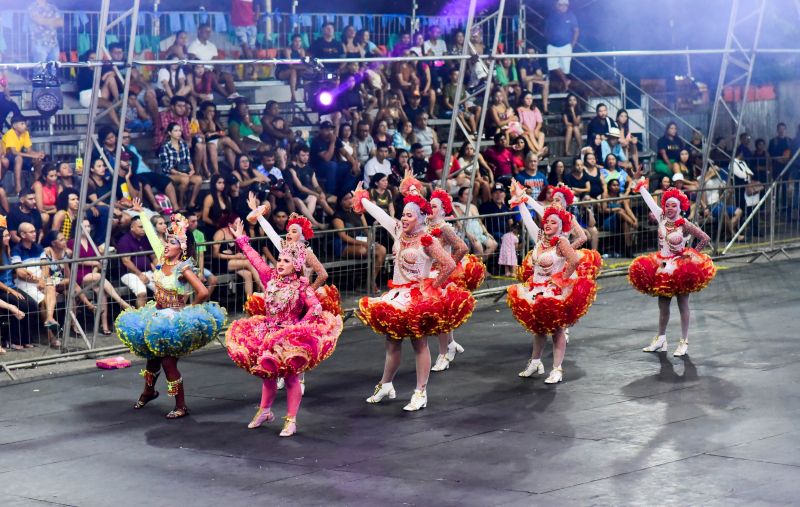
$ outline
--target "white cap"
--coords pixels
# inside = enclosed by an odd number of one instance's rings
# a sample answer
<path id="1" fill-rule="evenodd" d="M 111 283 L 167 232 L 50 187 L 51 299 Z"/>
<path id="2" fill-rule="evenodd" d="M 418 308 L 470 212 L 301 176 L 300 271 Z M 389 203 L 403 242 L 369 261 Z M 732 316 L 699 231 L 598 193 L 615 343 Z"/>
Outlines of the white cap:
<path id="1" fill-rule="evenodd" d="M 685 181 L 685 179 L 682 173 L 675 173 L 672 178 L 673 182 L 681 181 Z"/>
<path id="2" fill-rule="evenodd" d="M 619 128 L 615 127 L 610 127 L 607 132 L 606 136 L 611 137 L 620 138 L 621 136 L 621 132 Z"/>

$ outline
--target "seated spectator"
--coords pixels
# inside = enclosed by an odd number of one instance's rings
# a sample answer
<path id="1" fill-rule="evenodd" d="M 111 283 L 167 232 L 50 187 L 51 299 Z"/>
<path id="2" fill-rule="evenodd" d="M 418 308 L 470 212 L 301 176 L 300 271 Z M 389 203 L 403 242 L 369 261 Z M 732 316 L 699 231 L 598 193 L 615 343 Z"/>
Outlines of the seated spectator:
<path id="1" fill-rule="evenodd" d="M 537 199 L 542 190 L 546 184 L 546 176 L 538 170 L 539 157 L 533 152 L 529 152 L 525 159 L 524 170 L 516 174 L 514 178 L 522 185 L 533 199 Z"/>
<path id="2" fill-rule="evenodd" d="M 516 66 L 511 58 L 502 58 L 497 66 L 495 66 L 495 75 L 494 80 L 496 84 L 506 91 L 506 95 L 512 100 L 521 96 L 521 88 Z"/>
<path id="3" fill-rule="evenodd" d="M 482 108 L 469 99 L 467 99 L 467 90 L 464 86 L 460 99 L 463 103 L 459 106 L 458 113 L 458 117 L 465 126 L 470 134 L 477 134 L 478 122 Z M 454 68 L 449 71 L 449 81 L 444 87 L 442 98 L 442 107 L 440 110 L 444 118 L 451 118 L 455 109 L 458 80 L 458 69 Z"/>
<path id="4" fill-rule="evenodd" d="M 498 246 L 498 239 L 493 237 L 492 233 L 487 229 L 487 223 L 494 223 L 498 218 L 505 221 L 509 217 L 489 217 L 486 224 L 478 216 L 484 212 L 479 212 L 477 207 L 473 204 L 468 202 L 469 196 L 469 188 L 461 188 L 458 193 L 458 197 L 457 201 L 453 203 L 453 209 L 455 216 L 460 218 L 466 217 L 469 210 L 469 216 L 477 217 L 467 219 L 458 222 L 472 251 L 478 256 L 485 259 L 492 255 L 496 250 Z M 499 190 L 492 193 L 501 196 Z M 484 205 L 494 203 L 490 201 L 481 206 L 483 210 Z M 505 211 L 509 211 L 509 207 L 505 205 Z M 504 211 L 492 211 L 492 213 L 498 213 Z M 498 185 L 501 191 L 503 185 Z M 505 194 L 501 194 L 503 199 Z"/>
<path id="5" fill-rule="evenodd" d="M 398 127 L 392 137 L 392 145 L 395 150 L 401 150 L 410 151 L 413 144 L 417 142 L 413 132 L 413 126 L 411 122 L 403 120 L 399 120 Z"/>
<path id="6" fill-rule="evenodd" d="M 522 161 L 515 157 L 513 151 L 508 146 L 507 136 L 501 132 L 494 135 L 494 145 L 486 149 L 483 153 L 483 158 L 492 170 L 494 180 L 503 183 L 509 183 L 511 179 L 523 165 Z"/>
<path id="7" fill-rule="evenodd" d="M 175 63 L 164 66 L 158 70 L 156 81 L 156 94 L 160 106 L 168 107 L 173 96 L 181 96 L 186 97 L 190 96 L 192 89 L 191 83 L 187 78 L 183 70 L 178 62 L 179 56 L 171 56 L 167 58 Z"/>
<path id="8" fill-rule="evenodd" d="M 248 153 L 252 151 L 257 151 L 262 152 L 268 149 L 262 142 L 260 137 L 263 131 L 263 128 L 260 116 L 250 113 L 246 99 L 242 98 L 238 98 L 234 102 L 228 118 L 228 132 L 230 137 L 239 147 L 243 153 Z"/>
<path id="9" fill-rule="evenodd" d="M 80 194 L 74 189 L 68 188 L 59 193 L 56 200 L 56 206 L 57 210 L 53 218 L 51 230 L 64 234 L 65 238 L 71 238 L 73 224 L 76 218 L 79 205 Z M 86 213 L 91 215 L 91 212 Z"/>
<path id="10" fill-rule="evenodd" d="M 116 88 L 121 93 L 124 87 L 124 79 L 126 74 L 130 71 L 129 94 L 134 96 L 146 109 L 150 118 L 158 118 L 158 104 L 155 91 L 148 81 L 144 79 L 139 71 L 138 67 L 131 65 L 126 60 L 126 53 L 121 43 L 117 42 L 113 42 L 108 45 L 109 57 L 111 61 L 117 65 L 108 64 L 103 66 L 101 71 L 104 75 L 110 72 L 111 77 L 116 81 Z"/>
<path id="11" fill-rule="evenodd" d="M 22 116 L 22 114 L 17 103 L 10 98 L 9 91 L 9 85 L 8 80 L 5 74 L 5 70 L 0 70 L 0 130 L 3 130 L 6 126 L 6 121 L 9 115 L 13 117 L 18 116 Z"/>
<path id="12" fill-rule="evenodd" d="M 607 186 L 609 181 L 612 179 L 618 181 L 620 194 L 626 196 L 631 194 L 634 182 L 630 175 L 623 169 L 619 166 L 615 155 L 609 153 L 605 159 L 603 168 L 601 168 L 601 175 Z"/>
<path id="13" fill-rule="evenodd" d="M 163 56 L 166 59 L 171 59 L 172 57 L 176 57 L 181 60 L 185 60 L 189 59 L 187 48 L 188 48 L 188 32 L 181 30 L 174 33 L 174 41 L 167 49 Z"/>
<path id="14" fill-rule="evenodd" d="M 327 59 L 340 58 L 344 57 L 344 48 L 341 42 L 334 39 L 334 35 L 335 29 L 334 24 L 330 22 L 326 22 L 322 27 L 322 36 L 314 41 L 309 49 L 310 55 L 315 58 L 320 59 Z M 340 64 L 327 63 L 324 67 L 330 72 L 339 72 Z"/>
<path id="15" fill-rule="evenodd" d="M 587 129 L 587 144 L 593 147 L 597 159 L 603 160 L 601 148 L 602 144 L 595 144 L 593 141 L 598 137 L 603 141 L 611 128 L 617 128 L 616 124 L 608 116 L 608 107 L 603 103 L 599 103 L 596 107 L 596 116 L 590 120 Z"/>
<path id="16" fill-rule="evenodd" d="M 424 147 L 419 143 L 414 143 L 411 148 L 411 156 L 410 164 L 414 177 L 424 184 L 427 188 L 431 186 L 427 182 L 427 175 L 429 171 L 429 163 L 425 153 Z"/>
<path id="17" fill-rule="evenodd" d="M 88 199 L 104 218 L 101 223 L 103 237 L 105 233 L 108 217 L 112 217 L 115 228 L 128 226 L 131 216 L 122 212 L 131 208 L 132 203 L 129 198 L 125 201 L 122 185 L 128 183 L 129 192 L 133 190 L 133 185 L 129 182 L 129 174 L 126 168 L 120 165 L 119 170 L 120 178 L 118 178 L 114 208 L 110 208 L 112 187 L 113 182 L 106 165 L 102 159 L 98 158 L 92 161 L 89 171 L 87 189 Z"/>
<path id="18" fill-rule="evenodd" d="M 619 143 L 624 153 L 626 160 L 632 161 L 631 170 L 634 179 L 638 179 L 639 176 L 637 172 L 640 170 L 638 143 L 638 138 L 631 133 L 628 111 L 624 109 L 619 109 L 616 117 L 616 121 L 620 134 L 619 139 Z M 699 142 L 702 144 L 702 135 Z"/>
<path id="19" fill-rule="evenodd" d="M 205 253 L 207 248 L 205 235 L 202 231 L 198 229 L 198 214 L 194 211 L 189 211 L 186 216 L 189 231 L 192 233 L 195 244 L 195 264 L 198 276 L 203 284 L 208 288 L 210 297 L 213 294 L 218 282 L 217 278 L 210 270 L 205 267 Z"/>
<path id="20" fill-rule="evenodd" d="M 597 165 L 595 152 L 586 148 L 583 158 L 583 171 L 590 185 L 589 196 L 594 199 L 599 199 L 605 192 L 605 182 L 600 171 L 601 168 Z"/>
<path id="21" fill-rule="evenodd" d="M 420 60 L 415 63 L 415 72 L 418 80 L 417 89 L 418 92 L 421 97 L 427 100 L 427 109 L 429 117 L 436 119 L 435 111 L 437 96 L 436 89 L 434 85 L 434 77 L 432 74 L 430 65 L 426 62 Z"/>
<path id="22" fill-rule="evenodd" d="M 705 180 L 705 191 L 701 196 L 701 208 L 703 211 L 703 218 L 713 217 L 714 220 L 722 220 L 726 231 L 731 238 L 739 228 L 739 223 L 743 214 L 743 210 L 733 202 L 727 184 L 720 176 L 720 172 L 718 166 L 714 165 L 710 165 L 706 171 Z M 740 236 L 739 240 L 743 241 L 745 236 Z M 723 203 L 723 196 L 727 197 Z"/>
<path id="23" fill-rule="evenodd" d="M 275 67 L 275 76 L 282 81 L 288 81 L 290 88 L 290 96 L 293 103 L 297 102 L 296 93 L 299 78 L 307 74 L 309 70 L 303 65 L 290 65 L 282 64 Z M 302 35 L 298 33 L 294 33 L 291 38 L 290 46 L 281 50 L 281 56 L 285 59 L 301 60 L 306 57 L 306 52 L 303 43 Z"/>
<path id="24" fill-rule="evenodd" d="M 515 159 L 522 161 L 524 166 L 524 161 L 528 154 L 532 152 L 527 140 L 524 136 L 517 136 L 513 137 L 509 147 L 511 150 Z"/>
<path id="25" fill-rule="evenodd" d="M 372 158 L 375 154 L 376 148 L 375 143 L 370 133 L 370 126 L 368 121 L 363 120 L 357 123 L 355 145 L 356 159 L 362 169 L 370 158 Z"/>
<path id="26" fill-rule="evenodd" d="M 380 172 L 378 172 L 370 179 L 369 186 L 369 190 L 370 200 L 383 209 L 390 216 L 394 217 L 395 216 L 392 192 L 389 189 L 389 183 L 388 174 Z"/>
<path id="27" fill-rule="evenodd" d="M 421 98 L 419 92 L 413 92 L 408 96 L 406 105 L 403 108 L 403 112 L 405 116 L 413 125 L 417 125 L 417 117 L 425 112 L 425 111 L 421 104 Z"/>
<path id="28" fill-rule="evenodd" d="M 45 153 L 32 150 L 32 142 L 27 126 L 27 120 L 21 116 L 14 116 L 12 120 L 12 127 L 2 136 L 2 144 L 9 160 L 13 165 L 15 193 L 19 194 L 23 187 L 30 187 L 40 174 Z"/>
<path id="29" fill-rule="evenodd" d="M 355 187 L 361 174 L 359 166 L 340 161 L 340 157 L 347 157 L 341 141 L 336 137 L 335 128 L 331 122 L 326 120 L 320 124 L 319 133 L 312 141 L 310 149 L 311 153 L 311 163 L 316 175 L 324 188 L 327 195 L 336 196 Z"/>
<path id="30" fill-rule="evenodd" d="M 425 113 L 417 115 L 414 127 L 414 135 L 416 142 L 422 145 L 425 157 L 428 158 L 436 151 L 438 151 L 439 140 L 435 130 L 428 126 L 429 115 Z"/>
<path id="31" fill-rule="evenodd" d="M 678 136 L 678 128 L 676 122 L 668 122 L 664 135 L 657 140 L 657 159 L 654 166 L 654 170 L 658 176 L 673 176 L 672 166 L 679 158 L 680 152 L 684 147 L 683 142 Z"/>
<path id="32" fill-rule="evenodd" d="M 289 170 L 295 205 L 305 217 L 309 219 L 313 227 L 320 228 L 325 228 L 314 216 L 318 205 L 330 216 L 334 215 L 334 211 L 329 204 L 328 197 L 318 182 L 314 170 L 309 163 L 309 149 L 304 145 L 298 145 L 295 150 L 293 163 L 289 166 Z M 331 203 L 335 204 L 335 196 L 332 196 Z"/>
<path id="33" fill-rule="evenodd" d="M 193 66 L 187 77 L 188 81 L 191 85 L 191 93 L 188 98 L 191 104 L 198 104 L 205 101 L 213 101 L 215 97 L 214 94 L 214 75 L 203 66 L 198 64 Z"/>
<path id="34" fill-rule="evenodd" d="M 241 191 L 246 193 L 252 191 L 261 197 L 265 197 L 269 193 L 270 182 L 269 177 L 256 170 L 248 154 L 236 155 L 235 163 L 231 174 L 239 183 Z"/>
<path id="35" fill-rule="evenodd" d="M 215 60 L 219 58 L 219 52 L 215 44 L 210 39 L 212 32 L 210 25 L 206 22 L 198 26 L 197 38 L 186 48 L 191 58 L 206 61 Z M 238 99 L 241 96 L 237 93 L 232 74 L 225 72 L 219 72 L 212 66 L 206 66 L 206 70 L 211 76 L 213 89 L 230 100 Z"/>
<path id="36" fill-rule="evenodd" d="M 290 176 L 286 164 L 282 169 L 276 165 L 276 153 L 271 151 L 262 154 L 262 165 L 257 169 L 260 173 L 268 176 L 269 180 L 269 191 L 266 197 L 270 203 L 272 210 L 282 207 L 292 214 L 296 209 L 290 183 Z M 258 200 L 263 200 L 264 196 L 260 196 Z"/>
<path id="37" fill-rule="evenodd" d="M 79 190 L 80 188 L 80 177 L 76 175 L 72 165 L 66 161 L 60 161 L 56 163 L 58 175 L 58 179 L 59 193 L 68 188 Z"/>
<path id="38" fill-rule="evenodd" d="M 622 231 L 624 238 L 624 248 L 620 253 L 618 241 L 614 241 L 615 248 L 614 257 L 618 257 L 622 256 L 628 258 L 633 258 L 633 234 L 638 227 L 638 221 L 630 206 L 630 199 L 622 199 L 624 200 L 603 201 L 600 206 L 602 212 L 606 217 L 603 222 L 603 230 L 610 232 L 616 236 Z M 603 199 L 612 199 L 621 197 L 619 180 L 610 174 L 606 180 L 607 192 Z"/>
<path id="39" fill-rule="evenodd" d="M 693 167 L 690 168 L 691 163 L 689 150 L 685 148 L 681 149 L 677 160 L 672 165 L 673 177 L 678 174 L 681 174 L 683 178 L 683 188 L 687 191 L 696 191 L 699 187 L 699 183 L 693 179 Z"/>
<path id="40" fill-rule="evenodd" d="M 621 132 L 618 128 L 613 127 L 609 129 L 601 143 L 601 160 L 605 161 L 609 155 L 614 156 L 615 162 L 620 170 L 632 172 L 632 165 L 629 160 L 625 151 L 620 142 Z"/>
<path id="41" fill-rule="evenodd" d="M 474 177 L 475 187 L 473 190 L 473 200 L 476 204 L 479 198 L 482 203 L 491 200 L 491 188 L 494 181 L 491 167 L 486 162 L 483 157 L 479 152 L 476 154 L 475 149 L 471 142 L 465 141 L 459 149 L 458 158 L 458 162 L 463 171 L 462 174 L 469 180 L 472 176 L 473 171 L 477 171 Z M 463 188 L 465 186 L 463 180 L 459 181 L 459 186 Z"/>
<path id="42" fill-rule="evenodd" d="M 543 111 L 544 114 L 549 114 L 548 110 L 549 106 L 548 98 L 549 94 L 549 82 L 548 78 L 542 70 L 536 58 L 524 58 L 517 61 L 517 69 L 521 88 L 531 93 L 534 93 L 534 86 L 541 88 Z M 529 46 L 526 51 L 529 54 L 536 54 L 536 48 Z"/>
<path id="43" fill-rule="evenodd" d="M 170 123 L 167 127 L 168 138 L 159 151 L 159 157 L 161 174 L 168 176 L 177 187 L 175 206 L 180 210 L 195 207 L 202 183 L 202 177 L 196 173 L 190 155 L 189 147 L 182 137 L 182 127 L 177 123 Z M 188 191 L 192 185 L 192 192 L 187 204 L 186 200 Z"/>
<path id="44" fill-rule="evenodd" d="M 533 95 L 526 91 L 520 97 L 518 104 L 517 111 L 523 131 L 523 135 L 526 139 L 530 148 L 540 156 L 543 157 L 547 155 L 549 150 L 545 143 L 545 136 L 542 130 L 543 126 L 543 119 L 542 114 L 534 102 Z"/>
<path id="45" fill-rule="evenodd" d="M 262 113 L 261 121 L 262 129 L 261 140 L 266 144 L 275 148 L 288 149 L 295 136 L 291 129 L 290 123 L 280 114 L 280 107 L 277 102 L 272 100 L 267 102 Z"/>
<path id="46" fill-rule="evenodd" d="M 363 179 L 365 187 L 371 187 L 371 181 L 376 175 L 383 174 L 388 176 L 392 172 L 391 165 L 388 159 L 389 155 L 388 145 L 384 142 L 379 142 L 376 148 L 375 155 L 366 162 L 364 169 L 364 175 Z"/>
<path id="47" fill-rule="evenodd" d="M 178 203 L 176 190 L 170 178 L 158 172 L 154 172 L 145 162 L 135 145 L 131 144 L 131 133 L 125 130 L 122 137 L 123 150 L 130 156 L 131 180 L 135 188 L 141 187 L 143 195 L 146 199 L 149 208 L 159 213 L 172 213 L 172 206 Z M 156 192 L 165 195 L 169 201 L 159 200 L 156 196 Z"/>
<path id="48" fill-rule="evenodd" d="M 82 107 L 89 108 L 91 103 L 92 96 L 96 95 L 97 104 L 99 109 L 108 110 L 107 115 L 114 125 L 119 126 L 120 121 L 117 112 L 112 106 L 119 99 L 120 93 L 117 84 L 116 75 L 112 67 L 109 69 L 103 68 L 101 74 L 98 92 L 95 95 L 93 86 L 94 74 L 93 67 L 78 67 L 76 78 L 77 87 L 79 94 L 79 102 Z M 80 56 L 80 62 L 93 62 L 97 60 L 95 50 L 88 50 Z"/>
<path id="49" fill-rule="evenodd" d="M 433 184 L 437 184 L 441 182 L 444 171 L 448 149 L 447 145 L 443 143 L 439 146 L 437 151 L 430 156 L 428 163 L 428 170 L 426 174 L 426 181 Z M 455 193 L 459 187 L 456 181 L 456 177 L 460 172 L 461 168 L 459 164 L 456 156 L 451 153 L 450 164 L 447 181 L 447 189 L 448 193 Z"/>
<path id="50" fill-rule="evenodd" d="M 341 42 L 344 50 L 345 58 L 363 58 L 364 54 L 364 49 L 356 40 L 356 29 L 351 25 L 347 25 L 342 29 Z"/>
<path id="51" fill-rule="evenodd" d="M 383 121 L 387 122 L 388 132 L 394 135 L 396 132 L 401 130 L 400 123 L 411 120 L 406 116 L 403 105 L 402 96 L 397 90 L 389 90 L 386 95 L 387 99 L 386 105 L 379 111 L 375 118 L 375 122 Z"/>
<path id="52" fill-rule="evenodd" d="M 126 109 L 125 124 L 125 128 L 130 131 L 137 132 L 143 132 L 152 130 L 154 126 L 152 119 L 146 109 L 137 99 L 136 96 L 129 95 L 128 100 L 128 108 Z"/>
<path id="53" fill-rule="evenodd" d="M 389 177 L 390 186 L 396 189 L 399 188 L 400 183 L 407 171 L 413 171 L 410 163 L 411 157 L 409 152 L 402 149 L 397 149 L 395 158 L 391 160 L 392 173 Z"/>
<path id="54" fill-rule="evenodd" d="M 102 265 L 100 260 L 85 260 L 78 262 L 76 268 L 76 284 L 79 291 L 97 290 L 101 280 L 101 273 Z M 104 252 L 103 244 L 96 248 L 94 244 L 89 238 L 91 234 L 91 223 L 87 220 L 82 220 L 83 234 L 81 234 L 80 246 L 78 244 L 79 258 L 100 257 Z M 131 307 L 118 293 L 108 279 L 103 279 L 103 290 L 108 297 L 119 304 L 122 309 L 127 309 Z M 104 297 L 97 300 L 103 302 L 100 311 L 101 333 L 107 337 L 113 333 L 109 327 L 108 302 Z M 76 246 L 73 238 L 67 242 L 67 247 L 74 251 Z M 95 306 L 90 304 L 89 309 L 95 312 Z"/>
<path id="55" fill-rule="evenodd" d="M 235 160 L 235 156 L 241 154 L 242 152 L 238 145 L 227 135 L 227 131 L 219 121 L 216 106 L 211 102 L 206 101 L 201 103 L 198 110 L 198 121 L 201 133 L 204 137 L 207 150 L 207 160 L 209 161 L 212 174 L 219 174 L 219 154 L 223 153 L 230 168 L 234 166 Z"/>
<path id="56" fill-rule="evenodd" d="M 159 150 L 169 139 L 167 128 L 171 124 L 177 124 L 180 128 L 182 140 L 189 147 L 193 147 L 190 153 L 190 157 L 195 167 L 199 165 L 205 165 L 206 159 L 206 148 L 204 140 L 202 136 L 193 136 L 191 132 L 189 110 L 190 105 L 185 97 L 179 96 L 175 96 L 171 99 L 169 109 L 165 111 L 158 113 L 158 121 L 156 125 L 154 140 L 155 145 Z"/>
<path id="57" fill-rule="evenodd" d="M 496 182 L 492 188 L 491 200 L 480 205 L 479 210 L 479 215 L 489 215 L 510 212 L 510 209 L 506 201 L 506 188 L 502 183 Z M 489 218 L 484 218 L 484 224 L 486 229 L 489 233 L 496 241 L 500 241 L 501 237 L 509 230 L 514 221 L 509 217 L 491 217 Z"/>
<path id="58" fill-rule="evenodd" d="M 12 207 L 7 219 L 8 229 L 11 235 L 13 244 L 17 244 L 22 240 L 18 233 L 19 226 L 24 223 L 32 224 L 36 233 L 35 241 L 40 241 L 43 236 L 43 222 L 41 212 L 37 207 L 35 193 L 31 188 L 25 188 L 19 194 L 19 199 L 17 204 Z"/>
<path id="59" fill-rule="evenodd" d="M 268 219 L 273 228 L 278 235 L 283 236 L 287 233 L 286 227 L 289 219 L 289 214 L 287 210 L 283 208 L 273 208 L 273 209 Z M 262 246 L 261 250 L 262 254 L 272 266 L 277 264 L 278 251 L 274 246 L 271 241 L 266 241 Z M 267 231 L 263 231 L 258 225 L 257 232 L 257 236 L 265 236 Z"/>
<path id="60" fill-rule="evenodd" d="M 370 254 L 370 246 L 368 242 L 366 218 L 353 210 L 353 191 L 347 191 L 339 201 L 332 222 L 333 229 L 337 231 L 333 245 L 335 255 L 348 259 L 364 259 Z M 376 243 L 372 245 L 374 258 L 373 270 L 370 289 L 373 293 L 378 292 L 377 279 L 383 267 L 387 251 L 383 245 Z"/>
<path id="61" fill-rule="evenodd" d="M 42 220 L 42 230 L 49 231 L 52 219 L 56 212 L 56 200 L 58 193 L 58 175 L 56 165 L 49 165 L 42 171 L 42 175 L 33 185 L 33 189 L 36 201 L 36 207 L 40 212 Z"/>
<path id="62" fill-rule="evenodd" d="M 235 273 L 242 281 L 244 288 L 245 296 L 250 296 L 254 291 L 254 283 L 258 286 L 259 290 L 263 290 L 260 278 L 257 272 L 247 259 L 245 255 L 237 247 L 233 235 L 228 227 L 236 220 L 234 216 L 231 222 L 227 224 L 223 224 L 218 228 L 213 237 L 212 252 L 212 271 L 218 274 L 229 273 Z"/>
<path id="63" fill-rule="evenodd" d="M 140 219 L 138 215 L 132 218 L 129 231 L 122 236 L 117 242 L 117 251 L 121 254 L 130 254 L 119 258 L 125 269 L 121 277 L 121 282 L 135 295 L 137 302 L 137 307 L 142 308 L 147 303 L 147 288 L 154 292 L 153 275 L 153 267 L 156 262 Z"/>
<path id="64" fill-rule="evenodd" d="M 492 100 L 492 104 L 489 109 L 488 122 L 492 136 L 501 133 L 506 137 L 506 144 L 510 143 L 512 136 L 519 136 L 523 134 L 522 126 L 517 117 L 514 111 L 509 105 L 505 93 L 501 87 L 493 91 Z"/>
<path id="65" fill-rule="evenodd" d="M 15 269 L 0 269 L 0 300 L 10 306 L 4 306 L 3 309 L 14 316 L 14 319 L 9 319 L 8 339 L 10 343 L 1 344 L 14 350 L 19 350 L 32 347 L 31 341 L 39 335 L 38 323 L 35 316 L 37 312 L 37 303 L 24 292 L 19 290 L 15 283 Z M 2 237 L 2 244 L 0 248 L 0 268 L 11 266 L 11 235 L 6 227 L 0 227 L 0 233 Z"/>
<path id="66" fill-rule="evenodd" d="M 55 319 L 56 293 L 55 287 L 46 283 L 49 273 L 49 267 L 33 265 L 46 260 L 43 247 L 37 241 L 37 230 L 32 223 L 23 222 L 19 225 L 17 233 L 21 241 L 11 249 L 10 264 L 16 266 L 14 283 L 17 288 L 31 298 L 43 311 L 51 348 L 60 348 L 61 344 L 57 337 L 60 327 Z"/>
<path id="67" fill-rule="evenodd" d="M 243 192 L 240 186 L 240 182 L 234 177 L 228 177 L 226 180 L 226 186 L 228 195 L 231 201 L 232 207 L 236 215 L 244 221 L 250 211 L 247 201 L 248 193 Z"/>
<path id="68" fill-rule="evenodd" d="M 551 186 L 557 186 L 563 183 L 566 172 L 566 168 L 565 164 L 563 160 L 557 159 L 548 167 L 547 176 L 547 184 Z"/>
<path id="69" fill-rule="evenodd" d="M 201 216 L 202 222 L 200 229 L 201 234 L 205 231 L 212 235 L 219 229 L 221 223 L 232 223 L 236 217 L 233 207 L 226 188 L 226 180 L 224 176 L 220 175 L 215 175 L 210 182 L 210 190 L 203 200 Z"/>
<path id="70" fill-rule="evenodd" d="M 583 112 L 579 101 L 576 95 L 570 93 L 565 100 L 562 112 L 562 120 L 565 126 L 565 156 L 572 156 L 572 144 L 573 138 L 580 152 L 583 142 L 581 130 L 582 124 L 581 116 Z"/>
<path id="71" fill-rule="evenodd" d="M 389 159 L 394 156 L 394 149 L 392 145 L 392 138 L 389 133 L 387 121 L 383 120 L 379 121 L 375 121 L 372 133 L 372 138 L 376 145 L 376 148 L 379 143 L 384 143 L 387 147 Z"/>

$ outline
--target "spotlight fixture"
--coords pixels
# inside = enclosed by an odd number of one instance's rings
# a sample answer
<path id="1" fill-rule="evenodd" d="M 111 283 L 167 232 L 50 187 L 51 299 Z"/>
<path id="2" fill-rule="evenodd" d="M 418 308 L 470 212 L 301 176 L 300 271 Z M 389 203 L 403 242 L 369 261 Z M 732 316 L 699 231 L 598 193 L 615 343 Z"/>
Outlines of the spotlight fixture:
<path id="1" fill-rule="evenodd" d="M 41 116 L 48 118 L 54 115 L 63 105 L 63 96 L 60 87 L 60 82 L 56 72 L 57 68 L 55 62 L 48 62 L 39 74 L 35 75 L 32 79 L 32 100 L 33 104 Z"/>

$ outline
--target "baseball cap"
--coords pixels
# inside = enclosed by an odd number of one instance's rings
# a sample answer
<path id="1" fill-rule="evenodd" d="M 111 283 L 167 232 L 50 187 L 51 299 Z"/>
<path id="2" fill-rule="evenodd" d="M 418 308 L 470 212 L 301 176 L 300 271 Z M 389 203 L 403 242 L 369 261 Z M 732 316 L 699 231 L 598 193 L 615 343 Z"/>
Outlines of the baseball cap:
<path id="1" fill-rule="evenodd" d="M 320 130 L 327 129 L 333 129 L 334 127 L 333 123 L 327 120 L 320 123 L 319 128 Z"/>
<path id="2" fill-rule="evenodd" d="M 501 183 L 495 183 L 492 189 L 492 192 L 498 191 L 502 191 L 505 192 L 505 186 Z"/>
<path id="3" fill-rule="evenodd" d="M 611 137 L 619 138 L 621 135 L 620 129 L 616 127 L 610 127 L 606 135 L 606 136 Z"/>
<path id="4" fill-rule="evenodd" d="M 681 181 L 685 181 L 685 179 L 682 173 L 675 173 L 672 178 L 673 182 Z"/>

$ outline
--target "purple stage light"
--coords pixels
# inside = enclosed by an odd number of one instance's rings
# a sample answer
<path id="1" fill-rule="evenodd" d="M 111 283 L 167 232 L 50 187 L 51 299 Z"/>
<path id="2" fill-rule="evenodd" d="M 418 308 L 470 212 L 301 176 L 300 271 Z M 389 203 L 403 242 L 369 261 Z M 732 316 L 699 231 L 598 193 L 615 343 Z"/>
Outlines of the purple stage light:
<path id="1" fill-rule="evenodd" d="M 332 105 L 334 98 L 332 93 L 328 91 L 324 91 L 319 94 L 318 99 L 319 104 L 326 107 Z"/>

